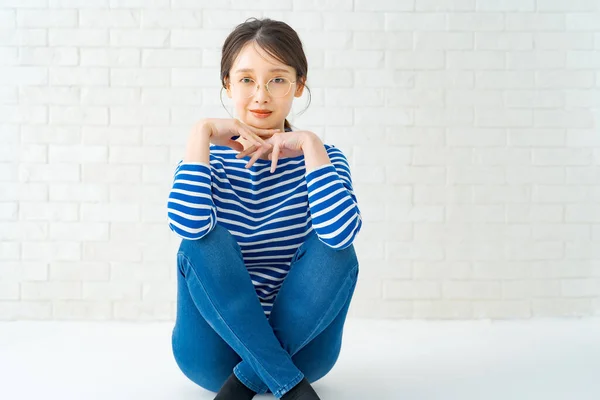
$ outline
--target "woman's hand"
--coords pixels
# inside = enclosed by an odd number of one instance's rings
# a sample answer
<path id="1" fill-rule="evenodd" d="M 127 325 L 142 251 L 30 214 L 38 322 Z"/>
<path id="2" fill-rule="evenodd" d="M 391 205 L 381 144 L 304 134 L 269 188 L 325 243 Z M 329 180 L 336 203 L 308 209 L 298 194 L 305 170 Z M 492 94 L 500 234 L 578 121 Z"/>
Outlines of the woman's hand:
<path id="1" fill-rule="evenodd" d="M 198 122 L 198 124 L 204 124 L 209 127 L 208 131 L 210 132 L 209 137 L 210 142 L 216 145 L 229 147 L 237 151 L 241 151 L 244 149 L 242 144 L 231 138 L 235 136 L 241 136 L 252 146 L 247 150 L 257 151 L 258 157 L 272 149 L 272 145 L 267 143 L 262 137 L 268 138 L 281 130 L 277 129 L 261 129 L 248 125 L 237 119 L 230 119 L 208 118 Z"/>
<path id="2" fill-rule="evenodd" d="M 287 158 L 300 156 L 304 153 L 303 146 L 311 137 L 314 133 L 307 131 L 295 131 L 285 132 L 276 133 L 265 141 L 267 144 L 272 146 L 273 150 L 269 153 L 269 157 L 272 161 L 270 173 L 275 171 L 279 157 Z M 254 152 L 253 148 L 251 147 L 237 154 L 236 158 L 242 158 Z M 261 156 L 255 154 L 253 158 L 248 162 L 247 167 L 249 167 Z"/>

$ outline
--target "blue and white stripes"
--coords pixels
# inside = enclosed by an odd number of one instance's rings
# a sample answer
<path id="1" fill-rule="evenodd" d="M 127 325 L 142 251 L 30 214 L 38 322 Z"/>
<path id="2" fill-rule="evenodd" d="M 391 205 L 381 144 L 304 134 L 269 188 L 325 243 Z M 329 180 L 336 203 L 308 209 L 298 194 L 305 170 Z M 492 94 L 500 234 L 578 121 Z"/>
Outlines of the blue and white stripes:
<path id="1" fill-rule="evenodd" d="M 171 229 L 184 239 L 197 239 L 206 235 L 214 226 L 217 220 L 216 209 L 211 193 L 211 173 L 209 165 L 202 163 L 188 163 L 184 164 L 180 162 L 176 170 L 173 185 L 170 193 L 168 205 L 168 216 Z"/>
<path id="2" fill-rule="evenodd" d="M 275 297 L 289 269 L 291 260 L 298 248 L 313 229 L 321 241 L 332 248 L 339 250 L 350 246 L 362 226 L 361 216 L 353 190 L 349 165 L 345 156 L 339 149 L 331 145 L 324 145 L 332 162 L 306 173 L 303 155 L 280 160 L 274 173 L 270 173 L 271 160 L 259 160 L 249 169 L 243 168 L 250 157 L 236 159 L 237 152 L 229 147 L 210 145 L 210 165 L 205 163 L 179 163 L 176 169 L 172 188 L 168 202 L 168 216 L 170 228 L 183 239 L 193 240 L 202 238 L 212 230 L 217 222 L 223 225 L 236 239 L 242 250 L 243 258 L 265 313 L 268 318 Z"/>

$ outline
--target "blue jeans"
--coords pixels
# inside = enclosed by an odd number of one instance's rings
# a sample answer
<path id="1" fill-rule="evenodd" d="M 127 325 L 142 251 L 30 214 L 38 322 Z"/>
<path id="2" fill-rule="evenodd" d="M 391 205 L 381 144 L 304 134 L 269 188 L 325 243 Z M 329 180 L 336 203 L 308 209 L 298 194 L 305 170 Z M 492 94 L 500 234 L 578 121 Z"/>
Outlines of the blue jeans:
<path id="1" fill-rule="evenodd" d="M 178 279 L 177 314 L 172 336 L 172 346 L 174 357 L 180 369 L 189 379 L 209 391 L 218 392 L 232 371 L 247 387 L 258 393 L 273 393 L 278 399 L 305 377 L 311 383 L 323 377 L 332 369 L 338 358 L 341 347 L 343 327 L 358 277 L 358 263 L 353 244 L 344 250 L 334 250 L 319 240 L 313 230 L 292 258 L 289 271 L 274 302 L 269 318 L 265 315 L 243 260 L 240 246 L 228 230 L 219 223 L 209 234 L 198 240 L 182 240 L 178 253 Z"/>

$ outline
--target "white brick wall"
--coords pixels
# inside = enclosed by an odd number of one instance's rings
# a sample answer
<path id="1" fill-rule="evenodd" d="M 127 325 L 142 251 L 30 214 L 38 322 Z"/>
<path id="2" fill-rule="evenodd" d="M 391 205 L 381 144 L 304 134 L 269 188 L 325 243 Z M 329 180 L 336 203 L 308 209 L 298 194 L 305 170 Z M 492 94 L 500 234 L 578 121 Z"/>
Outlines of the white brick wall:
<path id="1" fill-rule="evenodd" d="M 179 241 L 166 224 L 166 201 L 175 164 L 181 157 L 190 126 L 201 117 L 228 117 L 218 101 L 220 48 L 230 30 L 249 16 L 266 16 L 287 21 L 299 32 L 307 50 L 312 103 L 307 112 L 291 121 L 343 149 L 352 163 L 354 183 L 365 222 L 356 244 L 362 270 L 350 315 L 375 318 L 526 318 L 600 315 L 600 0 L 276 0 L 220 2 L 201 0 L 0 0 L 0 319 L 174 319 L 176 296 L 175 254 Z M 304 108 L 305 96 L 293 106 L 296 113 Z"/>

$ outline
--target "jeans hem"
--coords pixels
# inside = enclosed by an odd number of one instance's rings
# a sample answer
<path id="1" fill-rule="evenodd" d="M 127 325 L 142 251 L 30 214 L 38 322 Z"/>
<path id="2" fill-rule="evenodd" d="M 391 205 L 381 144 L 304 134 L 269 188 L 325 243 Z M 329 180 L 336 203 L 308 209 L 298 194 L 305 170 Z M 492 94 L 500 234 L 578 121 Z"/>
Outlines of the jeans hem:
<path id="1" fill-rule="evenodd" d="M 300 382 L 304 377 L 303 373 L 301 371 L 289 384 L 285 385 L 280 389 L 274 393 L 272 394 L 279 399 L 280 398 L 286 393 Z"/>
<path id="2" fill-rule="evenodd" d="M 253 391 L 258 394 L 265 394 L 267 389 L 259 389 L 255 386 L 242 374 L 237 366 L 236 366 L 233 371 L 233 372 L 240 381 L 241 382 L 247 387 Z"/>

